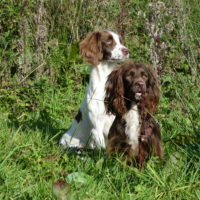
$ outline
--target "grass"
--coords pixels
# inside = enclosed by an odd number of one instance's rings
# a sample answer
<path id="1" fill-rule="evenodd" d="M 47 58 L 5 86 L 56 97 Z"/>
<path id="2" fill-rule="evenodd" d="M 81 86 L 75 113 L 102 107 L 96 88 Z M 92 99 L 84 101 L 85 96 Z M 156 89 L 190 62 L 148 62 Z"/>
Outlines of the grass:
<path id="1" fill-rule="evenodd" d="M 28 104 L 24 107 L 20 107 L 20 103 L 11 105 L 9 101 L 10 109 L 4 104 L 0 121 L 0 139 L 1 143 L 0 150 L 0 199 L 56 199 L 52 193 L 52 184 L 57 180 L 65 180 L 69 182 L 71 186 L 70 199 L 149 199 L 181 199 L 200 199 L 200 194 L 199 190 L 200 182 L 199 169 L 200 165 L 199 158 L 199 120 L 198 89 L 189 77 L 177 76 L 163 76 L 163 92 L 157 119 L 162 127 L 162 133 L 164 144 L 165 159 L 161 162 L 154 158 L 152 158 L 144 169 L 140 171 L 136 168 L 127 166 L 120 162 L 119 159 L 112 160 L 106 157 L 104 151 L 88 152 L 84 152 L 83 155 L 69 154 L 65 152 L 59 147 L 58 142 L 60 137 L 65 131 L 70 124 L 72 119 L 75 114 L 84 95 L 84 87 L 80 90 L 74 90 L 74 93 L 67 88 L 52 85 L 46 80 L 32 84 L 32 89 L 28 88 L 24 95 L 19 91 L 26 90 L 23 88 L 13 89 L 18 102 L 22 101 Z M 27 107 L 32 107 L 32 102 L 28 102 L 34 94 L 38 96 L 35 97 L 35 107 L 31 112 Z M 12 99 L 12 90 L 8 90 L 1 95 L 1 99 L 7 95 Z M 72 98 L 78 100 L 74 106 Z M 188 81 L 188 85 L 183 85 L 186 79 Z M 16 123 L 17 119 L 21 123 Z M 75 87 L 79 88 L 79 84 Z"/>
<path id="2" fill-rule="evenodd" d="M 1 138 L 4 144 L 1 148 L 2 161 L 0 166 L 1 168 L 1 182 L 3 182 L 3 187 L 1 184 L 1 199 L 53 199 L 51 190 L 53 182 L 58 179 L 66 179 L 68 173 L 77 172 L 82 172 L 92 177 L 82 184 L 72 183 L 72 189 L 75 199 L 176 199 L 199 199 L 199 193 L 198 189 L 199 185 L 198 165 L 192 162 L 192 158 L 187 161 L 187 153 L 180 149 L 179 154 L 175 155 L 172 154 L 172 158 L 168 158 L 163 164 L 159 163 L 154 159 L 149 162 L 146 169 L 139 171 L 136 168 L 123 166 L 117 160 L 113 163 L 106 159 L 102 152 L 96 155 L 91 155 L 87 154 L 82 158 L 78 156 L 74 155 L 69 156 L 60 149 L 59 148 L 56 141 L 52 141 L 49 137 L 44 138 L 41 132 L 33 132 L 23 133 L 19 130 L 15 131 L 8 129 L 4 125 L 3 130 L 10 133 L 9 141 L 7 137 Z"/>

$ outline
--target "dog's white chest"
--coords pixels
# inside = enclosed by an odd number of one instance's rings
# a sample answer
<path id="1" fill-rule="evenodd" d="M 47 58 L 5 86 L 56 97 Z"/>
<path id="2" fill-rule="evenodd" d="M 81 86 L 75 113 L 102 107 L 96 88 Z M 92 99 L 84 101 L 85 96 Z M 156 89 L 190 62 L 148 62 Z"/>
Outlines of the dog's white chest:
<path id="1" fill-rule="evenodd" d="M 138 110 L 137 105 L 133 105 L 130 111 L 123 116 L 123 117 L 126 122 L 125 132 L 127 136 L 127 141 L 132 147 L 133 151 L 135 151 L 138 145 L 138 141 L 140 130 L 140 124 L 139 122 L 140 118 Z"/>

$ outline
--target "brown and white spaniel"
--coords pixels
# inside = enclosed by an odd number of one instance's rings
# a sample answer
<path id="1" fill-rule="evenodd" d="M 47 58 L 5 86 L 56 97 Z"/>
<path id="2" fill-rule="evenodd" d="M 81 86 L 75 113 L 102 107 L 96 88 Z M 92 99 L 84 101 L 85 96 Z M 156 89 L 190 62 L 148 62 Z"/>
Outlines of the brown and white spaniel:
<path id="1" fill-rule="evenodd" d="M 116 68 L 109 76 L 106 85 L 105 107 L 107 112 L 117 116 L 116 117 L 109 131 L 107 150 L 108 154 L 119 154 L 130 164 L 136 158 L 139 163 L 139 167 L 141 167 L 143 163 L 147 161 L 152 153 L 160 158 L 163 158 L 160 130 L 159 126 L 152 116 L 156 111 L 159 100 L 160 92 L 156 78 L 156 77 L 151 66 L 140 64 L 136 64 L 131 61 L 129 61 Z"/>
<path id="2" fill-rule="evenodd" d="M 119 35 L 111 31 L 105 30 L 103 31 L 98 31 L 88 34 L 84 40 L 80 44 L 80 50 L 81 54 L 86 61 L 91 65 L 90 72 L 90 78 L 86 93 L 86 97 L 81 106 L 81 107 L 70 128 L 62 137 L 59 143 L 65 147 L 69 147 L 84 148 L 84 147 L 91 148 L 101 147 L 105 148 L 105 141 L 107 138 L 109 130 L 115 116 L 106 114 L 105 109 L 104 103 L 105 91 L 105 84 L 108 76 L 114 69 L 117 65 L 117 63 L 123 61 L 129 57 L 129 52 L 127 48 L 123 46 Z"/>

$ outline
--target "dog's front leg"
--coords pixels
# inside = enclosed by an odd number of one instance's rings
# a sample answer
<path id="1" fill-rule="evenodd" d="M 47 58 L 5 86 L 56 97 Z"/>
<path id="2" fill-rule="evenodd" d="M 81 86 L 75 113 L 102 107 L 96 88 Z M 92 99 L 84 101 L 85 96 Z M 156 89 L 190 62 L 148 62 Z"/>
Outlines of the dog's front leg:
<path id="1" fill-rule="evenodd" d="M 105 141 L 103 133 L 103 128 L 101 127 L 96 127 L 91 130 L 91 134 L 94 145 L 98 148 L 105 148 Z"/>
<path id="2" fill-rule="evenodd" d="M 99 110 L 103 110 L 101 109 L 100 109 L 95 112 L 94 111 L 96 110 L 91 110 L 93 111 L 89 112 L 89 116 L 92 128 L 91 129 L 91 136 L 92 142 L 94 145 L 94 147 L 101 148 L 105 148 L 105 140 L 103 132 L 104 131 L 105 119 L 105 115 L 104 115 L 100 113 L 98 113 Z"/>

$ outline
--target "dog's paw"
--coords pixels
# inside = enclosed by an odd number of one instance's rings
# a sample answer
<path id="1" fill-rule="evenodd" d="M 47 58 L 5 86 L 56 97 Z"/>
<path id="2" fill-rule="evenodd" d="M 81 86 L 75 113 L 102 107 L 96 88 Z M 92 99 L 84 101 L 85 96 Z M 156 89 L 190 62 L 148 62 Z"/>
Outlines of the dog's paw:
<path id="1" fill-rule="evenodd" d="M 98 133 L 97 131 L 93 129 L 92 132 L 92 138 L 96 146 L 97 147 L 104 148 L 105 150 L 106 145 L 105 144 L 105 140 L 103 135 Z"/>
<path id="2" fill-rule="evenodd" d="M 59 143 L 62 147 L 67 148 L 68 146 L 67 140 L 67 136 L 65 135 L 63 135 L 59 142 Z"/>

